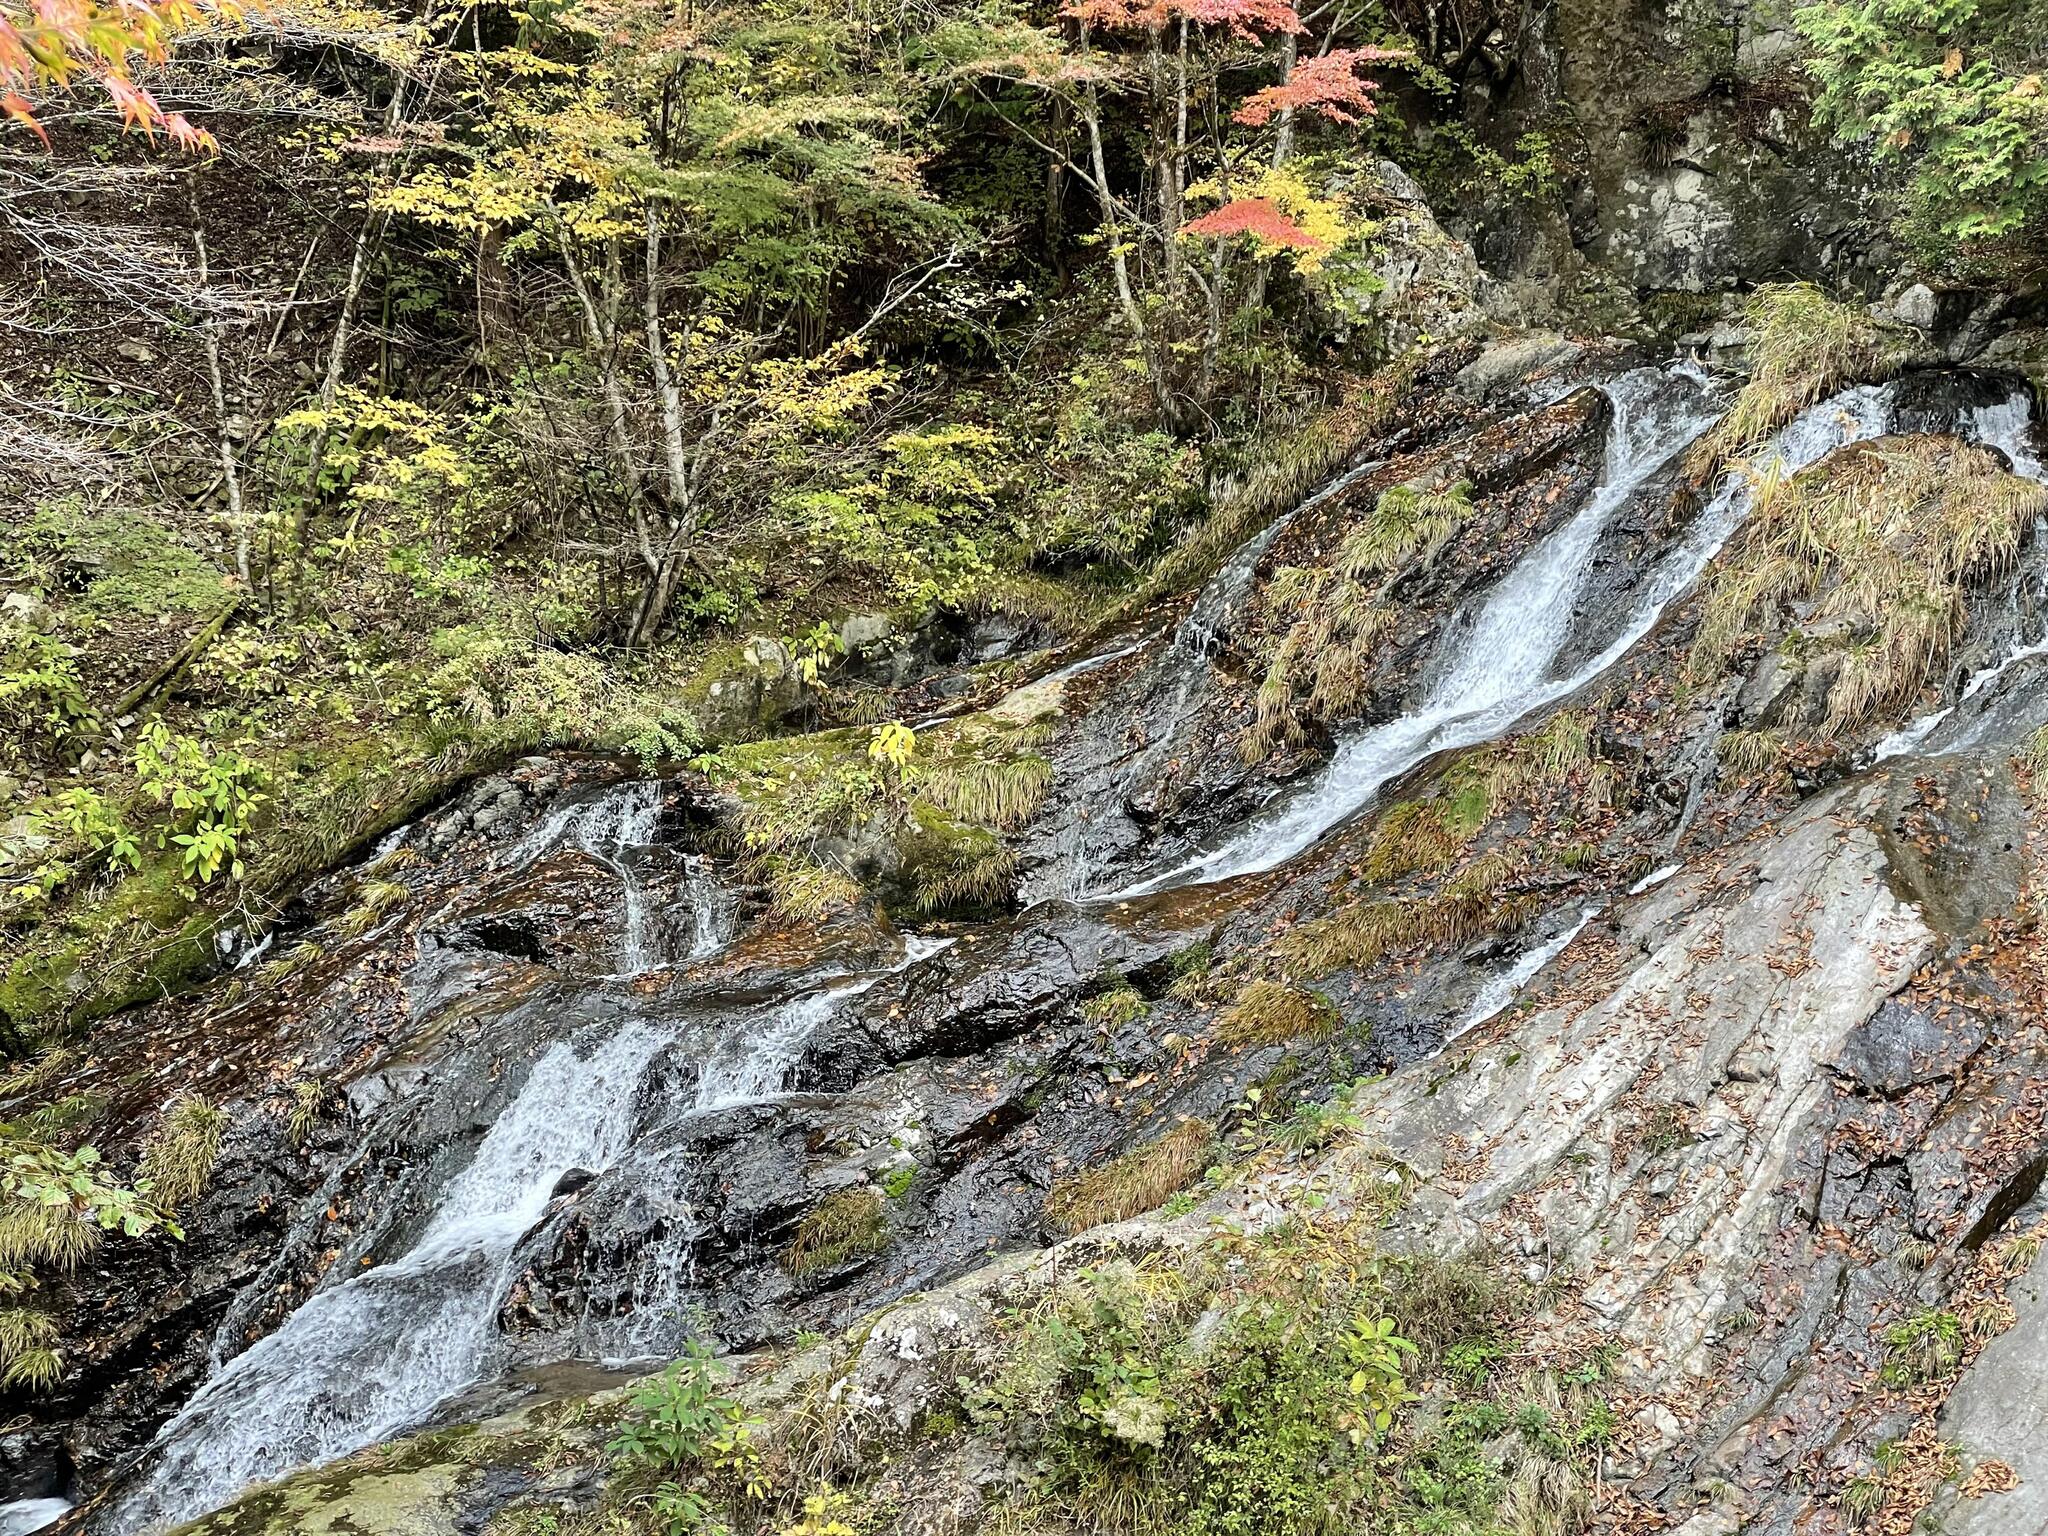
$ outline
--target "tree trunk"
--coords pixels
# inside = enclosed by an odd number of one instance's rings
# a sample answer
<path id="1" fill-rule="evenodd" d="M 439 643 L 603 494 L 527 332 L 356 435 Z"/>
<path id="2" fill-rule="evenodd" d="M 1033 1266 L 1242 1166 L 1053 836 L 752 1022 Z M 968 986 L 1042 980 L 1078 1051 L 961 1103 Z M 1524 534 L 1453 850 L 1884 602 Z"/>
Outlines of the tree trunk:
<path id="1" fill-rule="evenodd" d="M 247 516 L 237 454 L 234 447 L 221 358 L 219 321 L 202 317 L 201 332 L 211 392 L 216 415 L 218 452 L 228 509 L 228 524 L 233 538 L 236 574 L 244 593 L 251 585 L 250 557 L 251 529 Z M 199 265 L 198 280 L 203 293 L 209 278 L 209 263 L 203 230 L 195 227 L 194 240 Z"/>

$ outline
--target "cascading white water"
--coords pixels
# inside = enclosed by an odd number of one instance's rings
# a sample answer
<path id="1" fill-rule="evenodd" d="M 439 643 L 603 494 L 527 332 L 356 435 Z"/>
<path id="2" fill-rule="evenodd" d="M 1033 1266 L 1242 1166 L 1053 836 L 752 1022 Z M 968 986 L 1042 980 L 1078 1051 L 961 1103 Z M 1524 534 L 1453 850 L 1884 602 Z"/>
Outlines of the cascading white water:
<path id="1" fill-rule="evenodd" d="M 159 1435 L 147 1477 L 123 1508 L 126 1529 L 155 1529 L 210 1509 L 253 1482 L 332 1458 L 400 1430 L 481 1375 L 496 1349 L 496 1314 L 517 1242 L 542 1213 L 559 1178 L 572 1168 L 603 1168 L 624 1149 L 643 1073 L 668 1037 L 644 1025 L 628 1024 L 584 1053 L 558 1042 L 536 1062 L 524 1086 L 486 1134 L 469 1166 L 449 1183 L 428 1226 L 407 1254 L 314 1294 L 271 1334 L 224 1364 Z"/>
<path id="2" fill-rule="evenodd" d="M 1587 907 L 1569 928 L 1525 951 L 1504 971 L 1491 978 L 1483 985 L 1458 1027 L 1445 1037 L 1445 1045 L 1495 1016 L 1517 1000 L 1524 989 L 1598 915 L 1599 907 Z"/>
<path id="3" fill-rule="evenodd" d="M 629 1022 L 586 1051 L 559 1042 L 539 1058 L 522 1088 L 485 1135 L 468 1167 L 448 1183 L 422 1236 L 404 1256 L 315 1293 L 273 1333 L 225 1363 L 157 1437 L 144 1478 L 120 1509 L 121 1531 L 158 1530 L 214 1507 L 252 1483 L 336 1457 L 402 1430 L 487 1373 L 497 1353 L 497 1316 L 520 1240 L 542 1216 L 562 1175 L 572 1169 L 603 1170 L 627 1148 L 643 1081 L 655 1056 L 674 1041 L 673 1033 Z M 722 1045 L 701 1073 L 694 1108 L 705 1112 L 778 1093 L 807 1040 L 839 1004 L 952 942 L 911 938 L 889 969 L 838 982 L 781 1005 L 764 1028 Z"/>
<path id="4" fill-rule="evenodd" d="M 597 795 L 561 803 L 511 848 L 502 863 L 518 869 L 560 847 L 574 847 L 605 865 L 619 877 L 621 891 L 621 925 L 617 974 L 630 978 L 659 968 L 671 961 L 670 926 L 662 910 L 652 901 L 643 866 L 659 843 L 663 786 L 657 781 L 637 781 L 612 787 Z M 692 923 L 685 958 L 698 960 L 718 951 L 731 937 L 732 906 L 711 876 L 706 861 L 694 857 L 684 859 L 681 892 Z"/>
<path id="5" fill-rule="evenodd" d="M 2016 474 L 2040 483 L 2048 483 L 2048 471 L 2034 451 L 2032 393 L 2020 388 L 2004 402 L 1975 409 L 1964 435 L 2004 453 Z M 2048 653 L 2048 631 L 2027 640 L 2023 632 L 1997 662 L 1974 673 L 1952 703 L 1925 714 L 1881 741 L 1870 755 L 1872 763 L 1916 751 L 1961 706 L 1991 688 L 2010 668 Z M 1973 731 L 1965 730 L 1943 748 L 1942 753 L 1951 753 L 1976 744 Z M 2048 540 L 2048 527 L 2036 523 L 2036 542 Z"/>
<path id="6" fill-rule="evenodd" d="M 705 1113 L 770 1100 L 781 1092 L 807 1041 L 841 1003 L 874 987 L 880 980 L 950 946 L 952 939 L 906 938 L 903 953 L 888 970 L 843 981 L 779 1005 L 763 1029 L 723 1043 L 701 1066 L 691 1113 Z M 668 1341 L 695 1277 L 692 1254 L 700 1228 L 693 1212 L 673 1201 L 667 1212 L 667 1232 L 638 1255 L 632 1283 L 632 1311 L 602 1332 L 609 1347 L 639 1354 Z"/>
<path id="7" fill-rule="evenodd" d="M 67 1500 L 56 1498 L 41 1498 L 14 1501 L 0 1505 L 0 1536 L 26 1536 L 42 1529 L 73 1508 Z"/>
<path id="8" fill-rule="evenodd" d="M 1487 740 L 1533 709 L 1577 685 L 1577 679 L 1552 679 L 1552 670 L 1569 637 L 1572 612 L 1586 581 L 1588 556 L 1605 527 L 1633 496 L 1717 418 L 1720 407 L 1708 378 L 1691 364 L 1630 372 L 1606 387 L 1614 410 L 1602 483 L 1583 510 L 1535 546 L 1440 642 L 1439 656 L 1447 659 L 1419 709 L 1345 742 L 1312 790 L 1292 797 L 1276 814 L 1256 817 L 1225 845 L 1116 894 L 1125 896 L 1273 868 L 1298 853 L 1368 802 L 1381 785 L 1437 751 Z M 1719 502 L 1700 521 L 1715 520 Z"/>

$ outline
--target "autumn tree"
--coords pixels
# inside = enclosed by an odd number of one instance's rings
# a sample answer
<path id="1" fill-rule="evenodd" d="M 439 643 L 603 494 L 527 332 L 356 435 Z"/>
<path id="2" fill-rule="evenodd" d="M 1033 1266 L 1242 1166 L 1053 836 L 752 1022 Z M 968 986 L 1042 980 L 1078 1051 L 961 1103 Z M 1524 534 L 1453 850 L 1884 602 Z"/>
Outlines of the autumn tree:
<path id="1" fill-rule="evenodd" d="M 1012 26 L 952 39 L 961 73 L 1047 156 L 1057 176 L 1072 177 L 1092 199 L 1122 321 L 1141 359 L 1161 418 L 1180 431 L 1197 421 L 1217 386 L 1219 354 L 1233 319 L 1263 302 L 1267 275 L 1275 259 L 1312 273 L 1358 233 L 1339 204 L 1295 172 L 1297 129 L 1304 120 L 1351 127 L 1375 113 L 1373 68 L 1405 55 L 1371 46 L 1337 47 L 1334 30 L 1305 50 L 1309 27 L 1286 0 L 1067 0 L 1055 29 Z M 1116 109 L 1129 108 L 1140 150 L 1133 167 L 1118 153 Z M 996 96 L 1024 91 L 1052 103 L 1041 123 Z M 1237 82 L 1264 73 L 1269 82 L 1245 92 Z"/>

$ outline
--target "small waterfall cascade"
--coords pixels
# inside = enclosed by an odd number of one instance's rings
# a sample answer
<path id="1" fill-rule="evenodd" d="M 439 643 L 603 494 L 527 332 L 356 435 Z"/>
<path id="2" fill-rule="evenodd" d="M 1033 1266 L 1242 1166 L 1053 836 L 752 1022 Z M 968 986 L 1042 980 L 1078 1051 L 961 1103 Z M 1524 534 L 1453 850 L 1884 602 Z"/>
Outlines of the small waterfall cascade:
<path id="1" fill-rule="evenodd" d="M 0 1503 L 0 1536 L 27 1536 L 53 1523 L 73 1507 L 68 1501 L 60 1498 L 37 1498 Z"/>
<path id="2" fill-rule="evenodd" d="M 496 1351 L 496 1314 L 518 1240 L 544 1212 L 558 1180 L 572 1168 L 601 1169 L 614 1161 L 627 1143 L 643 1073 L 669 1037 L 645 1025 L 629 1024 L 583 1050 L 570 1042 L 557 1043 L 536 1061 L 524 1085 L 481 1141 L 470 1164 L 447 1185 L 424 1232 L 406 1254 L 313 1294 L 275 1331 L 222 1365 L 157 1439 L 149 1472 L 123 1509 L 124 1529 L 158 1529 L 217 1506 L 249 1484 L 330 1459 L 394 1434 L 482 1375 Z"/>
<path id="3" fill-rule="evenodd" d="M 843 1002 L 866 991 L 883 979 L 941 951 L 954 941 L 907 937 L 902 955 L 886 970 L 840 981 L 782 1003 L 768 1013 L 762 1027 L 722 1042 L 701 1065 L 690 1114 L 708 1113 L 772 1099 L 781 1092 L 808 1039 Z M 664 1235 L 637 1255 L 632 1282 L 632 1311 L 596 1330 L 608 1348 L 630 1358 L 673 1348 L 682 1325 L 687 1293 L 696 1281 L 692 1251 L 702 1228 L 693 1213 L 677 1203 L 669 1212 Z M 681 1180 L 654 1180 L 672 1187 Z"/>
<path id="4" fill-rule="evenodd" d="M 1491 978 L 1483 985 L 1456 1029 L 1445 1037 L 1446 1046 L 1467 1032 L 1497 1015 L 1517 1001 L 1528 984 L 1577 937 L 1598 913 L 1599 907 L 1588 907 L 1562 932 L 1524 951 L 1507 968 Z"/>
<path id="5" fill-rule="evenodd" d="M 488 1375 L 499 1354 L 497 1311 L 510 1284 L 518 1242 L 544 1215 L 562 1176 L 572 1169 L 604 1170 L 629 1149 L 645 1079 L 657 1056 L 677 1043 L 677 1031 L 629 1021 L 598 1040 L 557 1042 L 538 1058 L 523 1086 L 486 1133 L 467 1167 L 447 1184 L 422 1234 L 406 1254 L 315 1293 L 274 1332 L 226 1362 L 157 1437 L 144 1476 L 119 1511 L 118 1530 L 160 1530 L 220 1505 L 250 1484 L 340 1456 L 415 1425 L 438 1404 Z M 699 1113 L 770 1097 L 780 1091 L 809 1037 L 840 1003 L 952 942 L 910 938 L 893 966 L 802 994 L 769 1011 L 763 1026 L 721 1043 L 700 1074 L 694 1107 Z M 687 1280 L 687 1232 L 660 1282 L 678 1297 Z"/>
<path id="6" fill-rule="evenodd" d="M 1580 677 L 1553 677 L 1587 573 L 1588 556 L 1615 515 L 1719 417 L 1721 405 L 1709 378 L 1690 363 L 1626 373 L 1605 388 L 1614 408 L 1602 483 L 1583 509 L 1532 548 L 1481 600 L 1455 619 L 1438 650 L 1446 660 L 1417 710 L 1356 736 L 1342 746 L 1312 790 L 1293 796 L 1274 814 L 1256 816 L 1224 845 L 1116 894 L 1127 896 L 1269 869 L 1296 855 L 1370 801 L 1377 788 L 1435 752 L 1488 740 L 1534 709 L 1579 685 Z M 1683 569 L 1673 580 L 1660 570 L 1650 623 L 1733 529 L 1724 505 L 1735 497 L 1732 487 L 1700 519 L 1713 536 L 1695 561 L 1689 544 L 1671 557 Z M 1622 650 L 1649 627 L 1646 621 L 1622 642 Z"/>
<path id="7" fill-rule="evenodd" d="M 557 805 L 512 848 L 502 861 L 507 868 L 522 868 L 558 848 L 573 847 L 613 870 L 621 884 L 621 916 L 617 975 L 631 978 L 660 968 L 678 959 L 697 960 L 717 952 L 733 936 L 733 905 L 711 875 L 709 862 L 698 855 L 683 857 L 678 904 L 691 920 L 687 947 L 678 943 L 671 916 L 649 885 L 649 866 L 659 858 L 663 787 L 658 780 L 629 782 Z"/>

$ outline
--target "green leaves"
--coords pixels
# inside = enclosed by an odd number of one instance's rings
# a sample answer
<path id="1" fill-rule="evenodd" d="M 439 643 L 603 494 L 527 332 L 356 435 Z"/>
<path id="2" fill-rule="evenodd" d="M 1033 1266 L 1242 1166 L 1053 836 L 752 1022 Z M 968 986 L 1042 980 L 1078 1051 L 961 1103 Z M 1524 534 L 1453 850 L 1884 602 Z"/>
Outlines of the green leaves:
<path id="1" fill-rule="evenodd" d="M 628 1396 L 627 1411 L 607 1449 L 628 1477 L 648 1485 L 638 1501 L 650 1508 L 670 1536 L 703 1536 L 728 1529 L 718 1511 L 715 1484 L 737 1485 L 737 1491 L 756 1497 L 762 1490 L 759 1456 L 750 1439 L 753 1426 L 739 1402 L 718 1391 L 723 1375 L 710 1346 L 693 1340 L 680 1358 L 658 1376 L 639 1383 Z"/>
<path id="2" fill-rule="evenodd" d="M 1346 1332 L 1340 1344 L 1352 1370 L 1346 1385 L 1358 1408 L 1357 1414 L 1348 1418 L 1346 1429 L 1355 1445 L 1368 1435 L 1383 1436 L 1392 1428 L 1399 1409 L 1419 1396 L 1409 1389 L 1404 1372 L 1404 1361 L 1418 1353 L 1415 1345 L 1399 1335 L 1393 1318 L 1360 1315 Z"/>
<path id="3" fill-rule="evenodd" d="M 1820 86 L 1814 113 L 1843 139 L 1867 143 L 1878 159 L 1907 171 L 1912 216 L 1929 245 L 2040 236 L 2048 216 L 2048 102 L 2041 75 L 2028 69 L 2024 8 L 1989 0 L 1826 0 L 1799 8 L 1794 17 L 1811 50 L 1807 65 Z"/>

